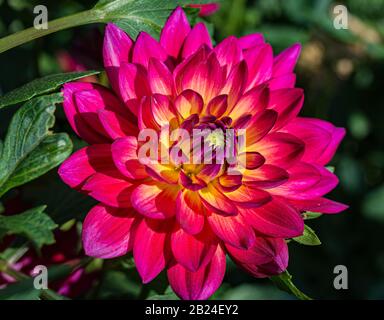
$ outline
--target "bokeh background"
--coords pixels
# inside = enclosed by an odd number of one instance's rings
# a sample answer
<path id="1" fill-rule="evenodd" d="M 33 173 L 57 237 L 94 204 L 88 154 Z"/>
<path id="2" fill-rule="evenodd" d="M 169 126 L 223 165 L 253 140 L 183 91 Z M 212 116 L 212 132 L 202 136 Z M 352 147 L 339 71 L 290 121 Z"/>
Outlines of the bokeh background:
<path id="1" fill-rule="evenodd" d="M 206 19 L 217 42 L 229 35 L 242 35 L 261 31 L 276 53 L 296 42 L 303 44 L 302 52 L 297 68 L 298 86 L 305 89 L 305 102 L 302 115 L 325 119 L 347 129 L 347 135 L 332 163 L 340 180 L 338 188 L 331 194 L 331 198 L 348 204 L 350 209 L 338 215 L 321 217 L 308 223 L 316 232 L 322 242 L 321 246 L 311 247 L 290 243 L 290 258 L 289 271 L 293 275 L 295 284 L 309 296 L 320 299 L 384 299 L 384 0 L 348 0 L 336 2 L 328 0 L 223 0 L 219 11 Z M 0 58 L 0 94 L 5 93 L 37 77 L 64 71 L 100 68 L 100 45 L 103 25 L 94 25 L 63 31 L 37 40 L 2 54 Z M 8 193 L 3 202 L 4 212 L 15 212 L 44 203 L 48 205 L 47 211 L 57 223 L 62 224 L 74 218 L 81 221 L 93 201 L 67 188 L 53 171 L 39 179 Z M 163 275 L 148 286 L 142 287 L 130 259 L 126 257 L 119 260 L 93 263 L 98 271 L 97 281 L 76 297 L 81 298 L 107 298 L 127 299 L 145 298 L 152 294 L 160 294 L 167 288 Z M 38 4 L 47 5 L 51 19 L 89 8 L 95 3 L 91 0 L 62 1 L 22 0 L 0 0 L 0 37 L 31 26 L 34 17 L 32 8 Z M 294 299 L 273 286 L 269 280 L 254 279 L 230 264 L 224 283 L 214 297 L 220 299 Z M 337 4 L 343 4 L 349 9 L 348 30 L 338 30 L 333 27 L 333 7 Z M 340 264 L 348 267 L 349 277 L 348 290 L 335 290 L 333 286 L 333 268 Z M 14 108 L 8 108 L 0 113 L 0 136 L 3 137 Z M 62 112 L 58 109 L 56 130 L 70 132 Z M 83 143 L 72 135 L 76 149 Z"/>

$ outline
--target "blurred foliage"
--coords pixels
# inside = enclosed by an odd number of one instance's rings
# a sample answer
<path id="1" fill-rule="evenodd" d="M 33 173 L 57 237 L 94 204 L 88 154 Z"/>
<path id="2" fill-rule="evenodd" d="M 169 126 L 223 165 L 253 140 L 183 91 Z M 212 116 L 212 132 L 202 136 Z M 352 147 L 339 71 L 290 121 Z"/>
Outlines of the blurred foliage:
<path id="1" fill-rule="evenodd" d="M 306 98 L 302 115 L 321 118 L 347 128 L 347 135 L 331 165 L 335 167 L 341 182 L 338 188 L 331 194 L 331 198 L 348 204 L 350 209 L 338 215 L 330 216 L 324 215 L 310 222 L 310 227 L 314 229 L 323 245 L 310 247 L 290 241 L 290 273 L 294 276 L 296 285 L 311 297 L 331 299 L 364 298 L 375 299 L 384 298 L 384 243 L 383 239 L 384 217 L 384 90 L 384 0 L 347 0 L 343 1 L 317 0 L 222 0 L 220 11 L 208 19 L 212 25 L 215 38 L 219 41 L 229 35 L 243 35 L 254 32 L 262 32 L 273 47 L 276 53 L 297 41 L 304 45 L 297 69 L 298 86 L 305 89 Z M 102 25 L 96 25 L 67 30 L 42 38 L 2 54 L 0 60 L 0 95 L 38 77 L 62 71 L 57 56 L 61 52 L 79 50 L 78 39 L 82 39 L 82 47 L 93 48 L 97 40 L 93 34 L 102 32 Z M 31 208 L 41 205 L 41 193 L 45 196 L 47 207 L 46 211 L 58 225 L 74 218 L 82 219 L 93 201 L 72 191 L 59 180 L 55 171 L 8 193 L 4 198 L 4 207 L 18 199 Z M 135 268 L 129 267 L 129 261 L 104 262 L 101 267 L 104 271 L 97 286 L 84 297 L 97 298 L 156 298 L 163 293 L 170 294 L 163 281 L 142 286 Z M 31 25 L 34 17 L 32 9 L 35 4 L 46 4 L 51 19 L 89 8 L 95 3 L 91 0 L 44 1 L 38 0 L 0 0 L 0 37 L 4 36 Z M 289 295 L 276 289 L 270 281 L 251 278 L 229 262 L 225 281 L 213 298 L 220 299 L 293 299 Z M 349 273 L 349 290 L 335 290 L 333 286 L 333 268 L 339 264 L 347 266 Z M 333 27 L 333 6 L 342 3 L 349 9 L 348 30 L 338 30 Z M 56 112 L 57 119 L 54 131 L 71 132 L 60 107 Z M 0 110 L 1 121 L 0 136 L 3 137 L 13 111 L 9 109 Z M 72 135 L 75 150 L 82 146 L 82 142 Z M 97 68 L 93 62 L 88 68 Z"/>

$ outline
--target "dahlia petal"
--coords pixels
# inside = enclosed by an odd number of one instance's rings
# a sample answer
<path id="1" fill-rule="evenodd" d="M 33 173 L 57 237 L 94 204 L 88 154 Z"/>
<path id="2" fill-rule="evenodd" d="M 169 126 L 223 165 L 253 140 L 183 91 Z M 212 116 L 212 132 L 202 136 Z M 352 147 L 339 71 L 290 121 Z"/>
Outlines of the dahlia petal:
<path id="1" fill-rule="evenodd" d="M 212 45 L 210 36 L 208 31 L 204 23 L 200 22 L 198 22 L 189 33 L 185 40 L 182 50 L 182 57 L 185 58 L 191 55 L 197 51 L 202 45 L 205 45 L 212 49 Z"/>
<path id="2" fill-rule="evenodd" d="M 217 45 L 214 49 L 217 58 L 221 66 L 227 66 L 227 72 L 229 73 L 234 65 L 238 64 L 243 58 L 242 54 L 242 50 L 238 42 L 237 38 L 233 36 L 229 36 Z"/>
<path id="3" fill-rule="evenodd" d="M 89 211 L 84 221 L 82 235 L 83 245 L 86 255 L 102 259 L 112 258 L 124 255 L 132 249 L 133 237 L 132 229 L 136 220 L 133 213 L 126 209 L 118 209 L 98 204 Z"/>
<path id="4" fill-rule="evenodd" d="M 106 110 L 98 110 L 98 117 L 100 121 L 103 128 L 106 132 L 113 140 L 124 137 L 129 136 L 137 136 L 138 132 L 138 128 L 132 123 L 125 118 L 114 112 Z"/>
<path id="5" fill-rule="evenodd" d="M 321 212 L 319 213 L 331 214 L 338 213 L 347 209 L 348 209 L 348 206 L 344 204 L 324 198 L 315 198 L 317 199 L 301 200 L 290 200 L 290 203 L 299 210 L 302 211 Z"/>
<path id="6" fill-rule="evenodd" d="M 176 261 L 189 271 L 195 272 L 204 267 L 210 262 L 217 249 L 218 242 L 216 237 L 209 228 L 196 235 L 190 235 L 181 228 L 180 228 L 171 234 L 171 248 Z"/>
<path id="7" fill-rule="evenodd" d="M 133 206 L 138 212 L 147 217 L 155 219 L 165 219 L 174 216 L 176 213 L 176 200 L 180 187 L 176 186 L 155 184 L 153 185 L 141 184 L 133 190 L 131 197 L 132 208 Z"/>
<path id="8" fill-rule="evenodd" d="M 281 89 L 290 88 L 294 88 L 296 83 L 296 75 L 294 74 L 288 74 L 273 78 L 269 81 L 268 86 L 269 87 L 271 91 Z"/>
<path id="9" fill-rule="evenodd" d="M 199 194 L 202 201 L 208 210 L 211 210 L 219 214 L 227 216 L 228 215 L 237 215 L 237 209 L 235 205 L 220 191 L 211 183 L 205 188 L 198 191 Z"/>
<path id="10" fill-rule="evenodd" d="M 301 159 L 304 151 L 304 143 L 296 137 L 286 133 L 275 132 L 267 135 L 261 140 L 248 148 L 247 145 L 247 151 L 253 151 L 257 150 L 266 160 L 266 164 L 275 165 L 285 169 L 290 167 Z"/>
<path id="11" fill-rule="evenodd" d="M 251 90 L 244 94 L 229 113 L 228 116 L 232 118 L 233 122 L 234 122 L 238 119 L 246 114 L 250 114 L 254 115 L 262 111 L 267 107 L 269 98 L 269 91 L 267 87 L 263 86 L 259 86 Z"/>
<path id="12" fill-rule="evenodd" d="M 246 162 L 244 165 L 246 169 L 251 170 L 257 169 L 265 163 L 265 159 L 260 153 L 256 152 L 246 152 L 245 155 Z M 241 158 L 242 157 L 242 153 L 238 156 Z"/>
<path id="13" fill-rule="evenodd" d="M 152 109 L 153 118 L 159 126 L 160 128 L 166 126 L 170 124 L 172 120 L 176 118 L 176 114 L 172 104 L 168 97 L 163 95 L 158 94 L 154 94 L 151 98 L 151 111 Z"/>
<path id="14" fill-rule="evenodd" d="M 310 164 L 302 162 L 301 161 L 287 170 L 289 174 L 289 179 L 283 184 L 272 189 L 271 193 L 282 196 L 289 199 L 306 200 L 317 198 L 326 194 L 335 188 L 338 183 L 338 180 L 336 176 L 328 170 L 315 164 Z"/>
<path id="15" fill-rule="evenodd" d="M 224 195 L 238 206 L 248 208 L 255 208 L 259 207 L 263 205 L 271 200 L 271 195 L 267 192 L 260 189 L 253 188 L 243 185 L 233 191 L 229 192 L 224 192 Z"/>
<path id="16" fill-rule="evenodd" d="M 132 107 L 134 105 L 127 103 L 132 99 L 140 99 L 144 96 L 150 95 L 151 91 L 148 83 L 146 71 L 142 66 L 129 63 L 124 63 L 119 69 L 119 92 L 121 97 L 128 107 Z M 132 112 L 136 115 L 138 114 L 137 110 L 130 108 Z"/>
<path id="17" fill-rule="evenodd" d="M 229 216 L 225 216 L 215 213 L 211 213 L 207 218 L 209 224 L 212 230 L 217 236 L 227 244 L 229 244 L 237 248 L 241 248 L 246 249 L 252 246 L 255 240 L 255 233 L 251 226 L 247 221 L 243 219 L 241 215 Z"/>
<path id="18" fill-rule="evenodd" d="M 133 42 L 129 36 L 122 30 L 110 22 L 105 29 L 105 33 L 103 45 L 103 55 L 104 65 L 108 75 L 108 77 L 114 90 L 118 91 L 118 70 L 121 64 L 128 62 L 129 57 Z"/>
<path id="19" fill-rule="evenodd" d="M 125 176 L 131 179 L 142 179 L 148 176 L 145 170 L 145 167 L 140 162 L 137 156 L 137 150 L 138 146 L 137 139 L 132 136 L 128 136 L 130 137 L 121 138 L 114 141 L 111 147 L 112 155 L 114 163 L 120 172 Z"/>
<path id="20" fill-rule="evenodd" d="M 106 27 L 105 32 L 103 47 L 103 51 L 104 67 L 119 67 L 123 63 L 128 62 L 130 52 L 133 42 L 129 36 L 121 29 L 112 23 L 108 23 Z"/>
<path id="21" fill-rule="evenodd" d="M 271 165 L 266 164 L 254 170 L 245 170 L 243 173 L 243 181 L 244 185 L 259 188 L 267 189 L 276 187 L 282 184 L 288 180 L 289 175 L 287 171 L 279 167 Z"/>
<path id="22" fill-rule="evenodd" d="M 251 34 L 243 36 L 238 39 L 239 44 L 243 50 L 251 48 L 265 43 L 264 38 L 262 34 L 260 33 L 253 33 L 255 34 Z"/>
<path id="23" fill-rule="evenodd" d="M 256 277 L 261 278 L 267 277 L 282 273 L 288 267 L 288 247 L 284 239 L 280 238 L 273 238 L 257 237 L 253 246 L 247 250 L 239 249 L 226 244 L 226 248 L 233 260 L 241 267 Z"/>
<path id="24" fill-rule="evenodd" d="M 248 76 L 248 71 L 246 62 L 243 60 L 233 67 L 229 74 L 224 86 L 221 91 L 221 94 L 226 94 L 228 97 L 228 110 L 232 110 L 234 105 L 237 103 L 244 91 Z"/>
<path id="25" fill-rule="evenodd" d="M 79 189 L 87 179 L 96 172 L 107 172 L 115 169 L 113 164 L 110 145 L 97 144 L 91 146 L 85 147 L 77 151 L 64 161 L 59 168 L 58 173 L 63 181 L 72 188 Z"/>
<path id="26" fill-rule="evenodd" d="M 149 85 L 151 89 L 152 93 L 156 94 L 168 95 L 172 95 L 174 90 L 173 85 L 173 77 L 169 69 L 164 63 L 157 59 L 152 58 L 149 60 L 148 73 L 148 77 Z"/>
<path id="27" fill-rule="evenodd" d="M 204 223 L 205 208 L 202 204 L 200 199 L 197 193 L 192 191 L 184 190 L 179 192 L 176 202 L 176 218 L 182 228 L 188 233 L 193 235 L 199 233 L 203 229 Z"/>
<path id="28" fill-rule="evenodd" d="M 268 108 L 275 110 L 278 114 L 278 118 L 274 126 L 274 130 L 278 130 L 288 123 L 297 116 L 301 109 L 304 101 L 304 97 L 303 90 L 298 88 L 289 88 L 287 89 L 283 89 L 272 91 L 270 93 L 269 105 Z"/>
<path id="29" fill-rule="evenodd" d="M 143 67 L 148 68 L 150 58 L 155 58 L 163 62 L 167 60 L 168 56 L 166 52 L 160 44 L 146 32 L 140 32 L 137 38 L 133 49 L 132 60 L 133 63 L 141 64 Z"/>
<path id="30" fill-rule="evenodd" d="M 189 33 L 191 29 L 186 15 L 181 7 L 177 7 L 170 16 L 164 26 L 161 33 L 160 38 L 160 45 L 164 48 L 168 55 L 173 57 L 178 58 L 180 51 L 185 39 Z"/>
<path id="31" fill-rule="evenodd" d="M 302 235 L 304 230 L 304 222 L 298 211 L 292 206 L 277 198 L 273 198 L 273 200 L 258 208 L 250 209 L 242 209 L 241 212 L 245 221 L 253 227 L 257 231 L 270 237 L 285 238 L 290 238 Z"/>
<path id="32" fill-rule="evenodd" d="M 288 132 L 296 136 L 305 143 L 305 151 L 302 160 L 303 162 L 316 163 L 322 165 L 326 165 L 332 158 L 345 134 L 345 128 L 338 128 L 326 121 L 318 119 L 308 118 L 301 118 L 301 117 L 292 120 L 284 129 L 285 132 Z"/>
<path id="33" fill-rule="evenodd" d="M 169 268 L 167 273 L 169 282 L 173 290 L 180 298 L 188 300 L 204 300 L 209 298 L 220 286 L 223 280 L 225 274 L 226 264 L 225 255 L 222 249 L 218 245 L 217 250 L 209 264 L 195 272 L 189 271 L 179 264 L 175 264 Z"/>
<path id="34" fill-rule="evenodd" d="M 301 49 L 301 45 L 299 44 L 294 44 L 294 45 L 286 49 L 278 55 L 276 56 L 274 60 L 273 71 L 273 76 L 275 77 L 283 75 L 290 73 L 292 73 L 297 61 L 300 54 Z"/>
<path id="35" fill-rule="evenodd" d="M 248 81 L 247 88 L 250 89 L 267 81 L 271 79 L 272 75 L 273 67 L 273 54 L 272 47 L 268 44 L 261 44 L 263 45 L 256 46 L 246 50 L 245 49 L 243 53 L 248 67 Z"/>
<path id="36" fill-rule="evenodd" d="M 235 190 L 239 188 L 242 184 L 242 175 L 240 174 L 232 175 L 224 174 L 219 177 L 219 181 L 220 189 L 224 191 L 225 192 L 230 192 Z"/>
<path id="37" fill-rule="evenodd" d="M 228 96 L 226 95 L 220 95 L 218 96 L 217 96 L 210 101 L 207 107 L 207 113 L 216 117 L 219 118 L 224 114 L 227 109 L 228 104 L 227 100 Z"/>
<path id="38" fill-rule="evenodd" d="M 192 56 L 188 63 L 186 63 L 184 67 L 177 70 L 175 79 L 176 87 L 179 92 L 189 89 L 199 93 L 202 97 L 205 103 L 207 103 L 220 92 L 224 84 L 226 76 L 225 72 L 225 68 L 222 68 L 217 60 L 215 54 L 210 54 L 207 59 L 203 59 L 205 49 L 203 48 Z"/>
<path id="39" fill-rule="evenodd" d="M 203 108 L 203 104 L 204 104 L 202 97 L 197 93 L 191 90 L 188 90 L 184 91 L 176 98 L 175 103 L 175 107 L 178 112 L 184 119 L 188 118 L 191 114 L 200 114 Z"/>
<path id="40" fill-rule="evenodd" d="M 246 131 L 246 135 L 247 149 L 254 150 L 252 145 L 259 141 L 269 133 L 275 124 L 278 116 L 277 112 L 273 110 L 264 110 L 258 115 L 251 118 L 249 122 L 245 125 Z"/>
<path id="41" fill-rule="evenodd" d="M 211 15 L 216 12 L 220 8 L 220 4 L 215 2 L 211 3 L 203 4 L 189 4 L 188 7 L 196 8 L 200 9 L 199 16 L 202 17 L 206 17 Z"/>
<path id="42" fill-rule="evenodd" d="M 159 223 L 158 221 L 143 219 L 139 225 L 136 232 L 133 247 L 133 255 L 136 267 L 143 282 L 143 283 L 147 283 L 154 279 L 164 268 L 170 256 L 170 250 L 166 242 L 167 235 L 170 231 L 170 224 Z"/>
<path id="43" fill-rule="evenodd" d="M 94 85 L 90 83 L 80 82 L 72 82 L 64 84 L 62 91 L 64 99 L 63 105 L 65 113 L 69 123 L 78 136 L 90 144 L 103 143 L 108 142 L 108 138 L 100 134 L 95 130 L 84 120 L 79 111 L 77 107 L 74 95 L 78 92 L 85 90 L 92 90 L 94 87 Z"/>
<path id="44" fill-rule="evenodd" d="M 104 174 L 100 173 L 96 173 L 88 179 L 82 188 L 82 190 L 88 191 L 90 196 L 106 205 L 113 207 L 123 208 L 127 208 L 131 207 L 131 202 L 132 184 L 126 180 L 118 174 L 117 177 Z"/>

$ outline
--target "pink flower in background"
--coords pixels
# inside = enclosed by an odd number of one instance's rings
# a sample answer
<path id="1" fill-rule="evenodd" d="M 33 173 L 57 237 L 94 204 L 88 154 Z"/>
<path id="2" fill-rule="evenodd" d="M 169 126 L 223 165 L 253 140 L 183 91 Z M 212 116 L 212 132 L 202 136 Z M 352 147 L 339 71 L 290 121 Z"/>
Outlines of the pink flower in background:
<path id="1" fill-rule="evenodd" d="M 136 266 L 144 283 L 150 282 L 165 268 L 172 288 L 182 299 L 208 299 L 220 285 L 225 274 L 227 254 L 241 267 L 257 277 L 266 277 L 283 272 L 288 266 L 288 249 L 285 239 L 302 235 L 304 226 L 301 213 L 308 210 L 325 213 L 336 213 L 346 209 L 345 205 L 324 198 L 338 183 L 338 178 L 324 167 L 332 158 L 345 133 L 343 129 L 322 120 L 298 117 L 304 100 L 302 89 L 295 88 L 295 76 L 293 70 L 299 56 L 300 46 L 296 44 L 276 56 L 260 34 L 253 34 L 239 38 L 230 36 L 214 47 L 204 23 L 198 23 L 192 29 L 182 9 L 178 7 L 169 18 L 162 31 L 159 42 L 143 31 L 134 42 L 125 32 L 111 24 L 107 25 L 103 48 L 104 65 L 113 90 L 95 84 L 76 82 L 66 84 L 63 89 L 65 113 L 73 130 L 90 145 L 74 153 L 59 169 L 60 177 L 71 187 L 86 193 L 100 202 L 88 214 L 83 225 L 83 244 L 87 255 L 102 258 L 114 258 L 132 251 Z M 164 164 L 160 155 L 155 162 L 143 164 L 137 153 L 143 144 L 138 137 L 140 130 L 151 129 L 159 134 L 164 127 L 172 129 L 181 128 L 191 132 L 195 129 L 234 130 L 240 140 L 239 132 L 244 129 L 246 133 L 246 147 L 244 152 L 235 156 L 245 156 L 245 170 L 235 175 L 230 174 L 231 163 L 196 164 L 172 160 Z M 209 140 L 218 151 L 221 144 L 217 137 L 209 135 Z M 166 137 L 160 141 L 168 149 L 172 144 Z M 202 156 L 201 151 L 191 148 L 188 152 Z"/>
<path id="2" fill-rule="evenodd" d="M 30 276 L 34 276 L 33 271 L 36 265 L 43 265 L 48 268 L 56 265 L 63 264 L 74 265 L 85 255 L 79 251 L 78 245 L 79 241 L 79 237 L 76 226 L 66 231 L 55 231 L 55 244 L 42 247 L 41 254 L 37 254 L 34 249 L 29 249 L 18 261 L 12 264 L 12 268 Z M 75 298 L 86 293 L 90 290 L 98 276 L 97 272 L 87 273 L 83 267 L 75 269 L 72 273 L 65 277 L 49 283 L 49 288 L 53 289 L 60 294 L 71 298 Z M 5 273 L 0 273 L 0 288 L 4 288 L 9 284 L 17 281 Z M 11 243 L 12 237 L 7 237 L 3 244 L 7 247 Z"/>
<path id="3" fill-rule="evenodd" d="M 220 7 L 219 3 L 213 2 L 214 3 L 202 4 L 190 4 L 189 7 L 196 8 L 200 8 L 199 16 L 204 17 L 209 16 L 213 14 L 217 11 L 218 11 Z"/>

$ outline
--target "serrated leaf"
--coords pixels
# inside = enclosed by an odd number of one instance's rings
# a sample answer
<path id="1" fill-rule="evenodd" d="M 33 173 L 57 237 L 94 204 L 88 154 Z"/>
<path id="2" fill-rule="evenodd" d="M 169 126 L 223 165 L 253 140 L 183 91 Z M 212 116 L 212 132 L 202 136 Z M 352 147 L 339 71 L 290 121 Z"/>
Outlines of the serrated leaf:
<path id="1" fill-rule="evenodd" d="M 292 277 L 287 270 L 279 275 L 270 277 L 270 278 L 275 285 L 280 289 L 293 295 L 297 298 L 301 300 L 311 300 L 313 299 L 309 297 L 298 289 L 294 284 L 292 280 Z"/>
<path id="2" fill-rule="evenodd" d="M 31 240 L 38 249 L 47 244 L 54 244 L 54 236 L 52 232 L 57 226 L 47 214 L 43 212 L 45 210 L 45 206 L 41 206 L 26 211 L 20 214 L 9 216 L 0 216 L 0 239 L 7 234 L 13 234 L 22 235 Z"/>
<path id="3" fill-rule="evenodd" d="M 301 244 L 310 246 L 314 246 L 321 245 L 321 241 L 320 240 L 313 229 L 312 230 L 309 226 L 305 225 L 303 235 L 298 237 L 293 238 L 293 240 Z"/>
<path id="4" fill-rule="evenodd" d="M 51 75 L 34 80 L 24 85 L 19 88 L 13 90 L 0 97 L 0 109 L 4 107 L 12 105 L 23 102 L 29 100 L 34 97 L 44 94 L 52 92 L 57 89 L 62 85 L 67 82 L 77 80 L 89 76 L 94 75 L 99 73 L 99 71 L 87 71 L 83 72 L 79 72 L 63 73 L 59 74 Z"/>
<path id="5" fill-rule="evenodd" d="M 21 185 L 42 175 L 59 164 L 69 156 L 72 150 L 72 143 L 67 134 L 52 134 L 49 129 L 53 126 L 55 120 L 54 116 L 55 104 L 62 102 L 61 94 L 53 94 L 46 96 L 38 97 L 29 101 L 20 108 L 15 114 L 8 129 L 0 159 L 0 196 L 12 188 Z"/>
<path id="6" fill-rule="evenodd" d="M 93 9 L 96 10 L 95 15 L 102 17 L 102 22 L 113 22 L 128 33 L 131 37 L 135 38 L 139 32 L 144 31 L 156 37 L 158 36 L 166 20 L 170 14 L 177 6 L 190 4 L 191 0 L 135 0 L 100 0 Z M 201 1 L 196 1 L 196 3 L 207 3 L 207 0 L 203 0 Z"/>

